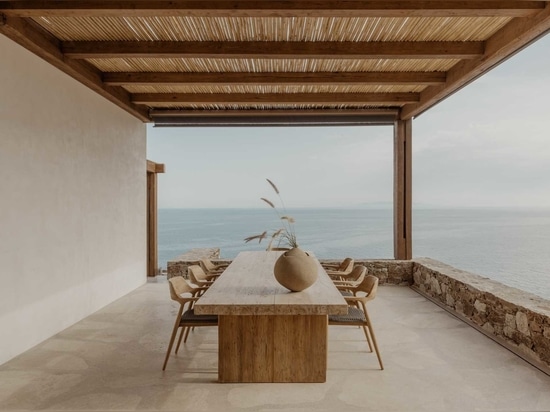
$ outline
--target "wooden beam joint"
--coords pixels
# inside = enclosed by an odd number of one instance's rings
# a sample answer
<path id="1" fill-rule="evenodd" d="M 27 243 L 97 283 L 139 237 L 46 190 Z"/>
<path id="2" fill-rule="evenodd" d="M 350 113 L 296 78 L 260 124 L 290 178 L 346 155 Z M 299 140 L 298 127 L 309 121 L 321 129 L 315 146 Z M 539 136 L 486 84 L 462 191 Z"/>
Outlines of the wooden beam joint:
<path id="1" fill-rule="evenodd" d="M 161 173 L 165 173 L 165 165 L 163 164 L 152 162 L 154 161 L 147 160 L 147 173 L 154 173 L 156 174 Z"/>

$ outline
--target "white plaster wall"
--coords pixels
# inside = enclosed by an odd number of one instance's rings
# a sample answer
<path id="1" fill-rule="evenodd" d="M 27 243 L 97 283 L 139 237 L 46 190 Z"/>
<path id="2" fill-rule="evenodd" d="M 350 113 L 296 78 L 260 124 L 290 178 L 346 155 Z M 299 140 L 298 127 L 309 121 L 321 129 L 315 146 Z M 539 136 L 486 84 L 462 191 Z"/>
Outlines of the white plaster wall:
<path id="1" fill-rule="evenodd" d="M 138 120 L 0 34 L 0 275 L 0 364 L 35 345 L 143 284 L 146 280 L 146 127 Z"/>

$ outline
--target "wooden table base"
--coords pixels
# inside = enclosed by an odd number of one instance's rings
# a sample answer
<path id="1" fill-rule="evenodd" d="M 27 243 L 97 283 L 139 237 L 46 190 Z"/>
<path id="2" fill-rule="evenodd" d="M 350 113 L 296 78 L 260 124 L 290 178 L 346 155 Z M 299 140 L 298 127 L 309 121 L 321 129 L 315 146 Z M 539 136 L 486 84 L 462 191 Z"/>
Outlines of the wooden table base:
<path id="1" fill-rule="evenodd" d="M 328 315 L 219 315 L 219 382 L 326 382 Z"/>

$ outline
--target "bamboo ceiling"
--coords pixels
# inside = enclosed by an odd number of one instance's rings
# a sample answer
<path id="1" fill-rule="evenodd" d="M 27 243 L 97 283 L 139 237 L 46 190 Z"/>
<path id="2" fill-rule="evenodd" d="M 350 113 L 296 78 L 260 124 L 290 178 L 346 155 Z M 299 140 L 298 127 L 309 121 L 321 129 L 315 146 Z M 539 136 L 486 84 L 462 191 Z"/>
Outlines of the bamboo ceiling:
<path id="1" fill-rule="evenodd" d="M 282 115 L 287 117 L 307 115 L 358 115 L 380 119 L 408 119 L 422 113 L 550 30 L 550 1 L 442 0 L 421 1 L 405 0 L 360 1 L 356 0 L 292 0 L 76 1 L 0 1 L 0 32 L 27 48 L 142 120 L 151 121 L 160 116 L 216 119 L 244 115 L 248 118 Z"/>

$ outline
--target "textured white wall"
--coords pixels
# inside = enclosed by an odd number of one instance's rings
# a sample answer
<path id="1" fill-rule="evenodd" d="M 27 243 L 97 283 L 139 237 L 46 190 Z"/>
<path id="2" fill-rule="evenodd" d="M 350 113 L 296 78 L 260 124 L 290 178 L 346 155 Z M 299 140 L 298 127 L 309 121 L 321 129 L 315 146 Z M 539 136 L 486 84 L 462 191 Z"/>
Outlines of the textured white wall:
<path id="1" fill-rule="evenodd" d="M 42 341 L 146 282 L 146 127 L 141 122 L 8 39 L 0 35 L 0 167 L 0 364 Z"/>

